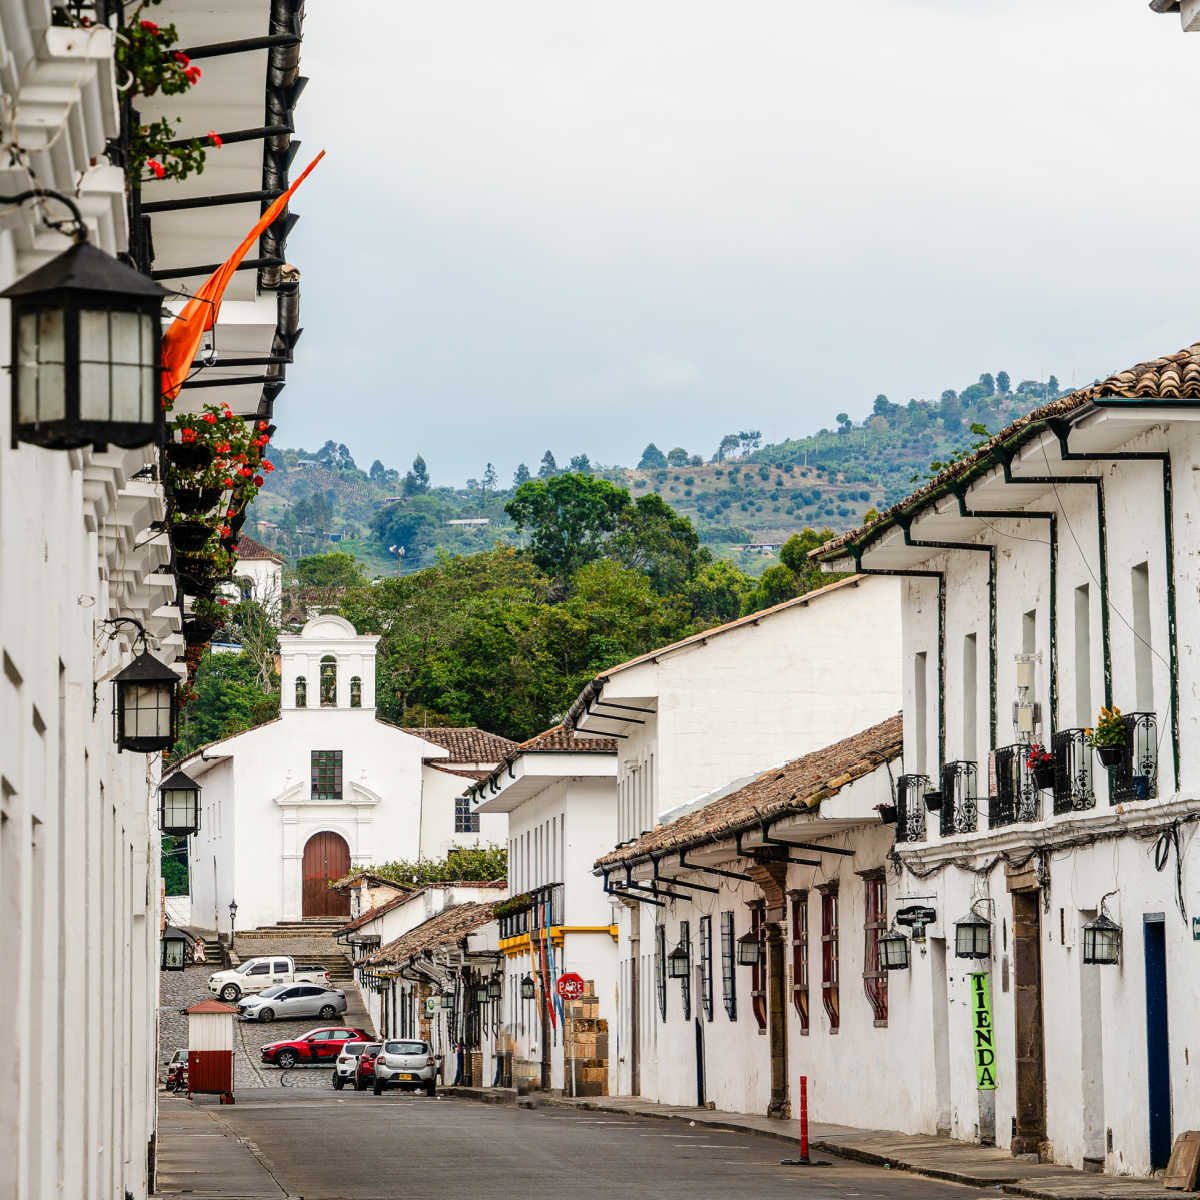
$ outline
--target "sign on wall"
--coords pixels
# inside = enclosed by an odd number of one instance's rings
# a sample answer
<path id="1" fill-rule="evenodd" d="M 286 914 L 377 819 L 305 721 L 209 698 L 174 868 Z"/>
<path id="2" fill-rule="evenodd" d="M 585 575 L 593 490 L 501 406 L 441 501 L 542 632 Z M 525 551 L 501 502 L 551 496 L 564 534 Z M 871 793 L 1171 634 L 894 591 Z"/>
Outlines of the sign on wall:
<path id="1" fill-rule="evenodd" d="M 425 1001 L 425 1017 L 430 1018 L 435 1017 L 439 1005 L 437 996 L 428 996 Z"/>
<path id="2" fill-rule="evenodd" d="M 986 972 L 970 973 L 972 1001 L 973 1043 L 977 1078 L 977 1089 L 982 1090 L 996 1090 L 994 1033 L 990 1002 L 989 977 Z"/>

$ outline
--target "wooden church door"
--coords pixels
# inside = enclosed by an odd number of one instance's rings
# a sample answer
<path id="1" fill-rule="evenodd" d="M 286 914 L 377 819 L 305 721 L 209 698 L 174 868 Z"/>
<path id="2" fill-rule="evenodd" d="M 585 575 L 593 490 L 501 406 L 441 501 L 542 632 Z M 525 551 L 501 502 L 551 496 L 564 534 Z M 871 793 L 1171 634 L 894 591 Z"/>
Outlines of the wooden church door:
<path id="1" fill-rule="evenodd" d="M 349 896 L 336 893 L 329 887 L 330 883 L 348 874 L 350 867 L 350 856 L 347 842 L 338 833 L 323 831 L 312 836 L 305 845 L 302 869 L 303 880 L 302 917 L 337 916 L 348 916 L 350 912 Z"/>

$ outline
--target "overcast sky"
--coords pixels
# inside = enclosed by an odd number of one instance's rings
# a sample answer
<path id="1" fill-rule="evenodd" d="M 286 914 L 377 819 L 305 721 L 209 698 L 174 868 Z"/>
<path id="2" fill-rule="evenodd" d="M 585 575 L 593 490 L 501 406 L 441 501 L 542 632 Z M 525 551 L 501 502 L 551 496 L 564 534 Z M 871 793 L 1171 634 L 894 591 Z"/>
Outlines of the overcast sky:
<path id="1" fill-rule="evenodd" d="M 492 460 L 505 481 L 519 462 L 583 452 L 604 463 L 634 463 L 646 442 L 710 454 L 723 433 L 756 426 L 771 441 L 830 426 L 841 409 L 860 419 L 881 391 L 897 402 L 968 385 L 982 370 L 1077 384 L 1200 339 L 1194 204 L 1200 169 L 1193 142 L 1200 105 L 1200 36 L 1183 35 L 1176 16 L 1154 16 L 1142 0 L 747 0 L 604 0 L 444 0 L 423 6 L 322 0 L 308 6 L 302 64 L 311 81 L 296 111 L 301 163 L 322 146 L 329 154 L 292 203 L 303 218 L 289 240 L 289 256 L 301 269 L 304 336 L 277 408 L 280 444 L 318 447 L 327 437 L 346 443 L 364 468 L 376 457 L 400 467 L 422 452 L 436 483 L 460 483 Z"/>

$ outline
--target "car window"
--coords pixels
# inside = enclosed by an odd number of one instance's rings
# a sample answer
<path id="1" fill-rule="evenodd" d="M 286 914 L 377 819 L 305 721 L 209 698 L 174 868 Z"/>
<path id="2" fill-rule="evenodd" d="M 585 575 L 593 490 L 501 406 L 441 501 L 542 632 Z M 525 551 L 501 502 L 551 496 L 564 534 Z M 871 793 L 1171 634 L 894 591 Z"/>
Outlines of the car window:
<path id="1" fill-rule="evenodd" d="M 263 998 L 283 998 L 287 992 L 287 985 L 277 985 L 263 990 L 259 995 Z"/>
<path id="2" fill-rule="evenodd" d="M 252 975 L 265 975 L 270 973 L 270 963 L 257 963 L 250 967 L 247 974 Z"/>
<path id="3" fill-rule="evenodd" d="M 371 1053 L 376 1053 L 380 1050 L 381 1044 L 379 1043 L 370 1043 L 365 1045 L 363 1052 L 364 1054 Z"/>
<path id="4" fill-rule="evenodd" d="M 285 960 L 275 960 L 273 963 L 273 973 L 287 973 L 289 970 L 289 963 Z"/>
<path id="5" fill-rule="evenodd" d="M 350 1031 L 344 1030 L 338 1030 L 331 1035 L 333 1040 L 344 1041 L 349 1041 L 354 1036 Z M 315 988 L 313 990 L 315 994 L 323 994 L 325 989 Z"/>
<path id="6" fill-rule="evenodd" d="M 390 1054 L 411 1055 L 419 1055 L 427 1053 L 426 1044 L 422 1042 L 402 1041 L 390 1041 L 385 1044 L 385 1051 Z"/>
<path id="7" fill-rule="evenodd" d="M 364 1048 L 365 1043 L 350 1041 L 342 1048 L 342 1053 L 347 1055 L 356 1056 L 361 1055 Z"/>

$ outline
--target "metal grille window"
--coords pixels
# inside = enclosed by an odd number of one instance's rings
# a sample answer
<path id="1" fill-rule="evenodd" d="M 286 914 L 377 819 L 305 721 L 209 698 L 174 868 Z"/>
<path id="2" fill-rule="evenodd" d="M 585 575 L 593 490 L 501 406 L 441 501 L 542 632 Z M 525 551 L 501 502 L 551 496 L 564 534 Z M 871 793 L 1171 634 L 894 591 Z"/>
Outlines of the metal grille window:
<path id="1" fill-rule="evenodd" d="M 661 1021 L 666 1021 L 666 990 L 665 967 L 665 927 L 661 924 L 656 926 L 655 933 L 654 968 L 655 986 L 660 1017 Z"/>
<path id="2" fill-rule="evenodd" d="M 792 936 L 793 978 L 792 994 L 794 1006 L 798 1015 L 801 1034 L 808 1034 L 810 1026 L 809 993 L 809 950 L 808 891 L 796 891 L 791 893 L 792 904 L 791 917 Z"/>
<path id="3" fill-rule="evenodd" d="M 887 972 L 880 965 L 879 935 L 886 929 L 886 882 L 882 871 L 864 877 L 865 891 L 865 918 L 864 922 L 865 940 L 863 981 L 865 993 L 871 1005 L 876 1026 L 886 1026 L 888 1014 Z"/>
<path id="4" fill-rule="evenodd" d="M 822 994 L 823 1004 L 830 1023 L 830 1032 L 836 1032 L 840 1026 L 838 893 L 835 885 L 826 885 L 821 888 L 822 940 Z"/>
<path id="5" fill-rule="evenodd" d="M 1040 820 L 1041 802 L 1040 793 L 1034 785 L 1031 772 L 1027 765 L 1029 747 L 1021 742 L 994 750 L 989 759 L 989 828 L 997 828 L 1017 823 Z"/>
<path id="6" fill-rule="evenodd" d="M 1054 762 L 1054 779 L 1053 808 L 1056 815 L 1094 807 L 1095 803 L 1092 769 L 1092 752 L 1086 741 L 1086 732 L 1082 727 L 1057 731 L 1053 734 L 1051 746 Z"/>
<path id="7" fill-rule="evenodd" d="M 765 1031 L 767 1027 L 767 1017 L 765 987 L 767 972 L 765 936 L 765 921 L 764 906 L 761 901 L 750 907 L 751 923 L 751 931 L 757 935 L 759 946 L 758 962 L 752 967 L 752 984 L 751 997 L 752 1011 L 760 1030 Z"/>
<path id="8" fill-rule="evenodd" d="M 732 1022 L 737 1020 L 734 926 L 734 913 L 724 911 L 721 915 L 721 949 L 723 1004 L 728 1017 Z"/>
<path id="9" fill-rule="evenodd" d="M 1154 799 L 1157 795 L 1157 727 L 1156 714 L 1152 712 L 1124 713 L 1126 740 L 1121 761 L 1112 773 L 1110 800 L 1113 804 L 1136 800 Z"/>
<path id="10" fill-rule="evenodd" d="M 681 988 L 683 1012 L 683 1018 L 685 1022 L 691 1020 L 691 968 L 690 921 L 680 921 L 680 943 L 687 953 L 687 971 L 681 978 Z"/>
<path id="11" fill-rule="evenodd" d="M 710 1022 L 713 1020 L 713 972 L 712 949 L 712 916 L 706 915 L 699 920 L 699 941 L 701 976 L 701 1002 L 706 1019 Z"/>
<path id="12" fill-rule="evenodd" d="M 929 777 L 922 774 L 904 774 L 897 781 L 897 823 L 896 840 L 910 842 L 926 840 L 926 815 L 924 796 L 930 785 Z"/>
<path id="13" fill-rule="evenodd" d="M 311 754 L 311 793 L 313 799 L 341 799 L 343 794 L 343 752 L 339 750 L 313 750 Z"/>
<path id="14" fill-rule="evenodd" d="M 455 833 L 477 833 L 480 829 L 480 818 L 478 812 L 472 812 L 469 797 L 458 797 L 455 801 Z"/>
<path id="15" fill-rule="evenodd" d="M 976 831 L 978 817 L 977 764 L 972 761 L 961 760 L 943 764 L 941 777 L 942 807 L 940 811 L 940 833 L 944 836 Z"/>

